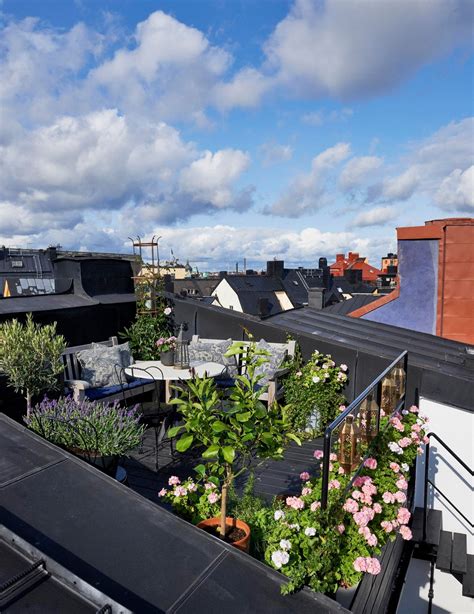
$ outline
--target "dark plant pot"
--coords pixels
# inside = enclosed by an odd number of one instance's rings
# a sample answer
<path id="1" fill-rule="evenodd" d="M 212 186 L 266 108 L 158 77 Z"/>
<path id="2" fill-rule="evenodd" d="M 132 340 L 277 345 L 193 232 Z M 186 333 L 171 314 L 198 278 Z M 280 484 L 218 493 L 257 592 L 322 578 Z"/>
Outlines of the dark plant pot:
<path id="1" fill-rule="evenodd" d="M 98 452 L 90 452 L 75 448 L 67 448 L 74 455 L 91 464 L 108 475 L 115 477 L 118 465 L 118 456 L 114 455 L 103 456 Z"/>
<path id="2" fill-rule="evenodd" d="M 250 545 L 250 537 L 251 531 L 249 526 L 243 521 L 230 517 L 226 517 L 226 526 L 234 526 L 241 530 L 245 532 L 245 537 L 239 540 L 231 543 L 233 546 L 239 549 L 244 552 L 248 553 Z M 220 517 L 215 517 L 213 518 L 204 520 L 198 523 L 196 527 L 203 529 L 207 527 L 219 527 L 220 523 Z"/>
<path id="3" fill-rule="evenodd" d="M 163 352 L 160 353 L 160 359 L 163 365 L 168 366 L 173 366 L 174 364 L 174 351 L 170 350 L 169 351 Z"/>

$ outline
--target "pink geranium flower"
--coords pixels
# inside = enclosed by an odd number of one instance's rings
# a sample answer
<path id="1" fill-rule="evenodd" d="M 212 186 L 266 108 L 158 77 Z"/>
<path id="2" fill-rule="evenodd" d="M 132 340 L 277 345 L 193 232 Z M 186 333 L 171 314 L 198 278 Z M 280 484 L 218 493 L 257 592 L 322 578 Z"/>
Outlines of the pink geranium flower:
<path id="1" fill-rule="evenodd" d="M 341 534 L 345 532 L 345 528 L 344 524 L 339 524 L 337 527 L 337 529 L 340 535 Z"/>
<path id="2" fill-rule="evenodd" d="M 359 510 L 359 506 L 357 502 L 353 499 L 352 498 L 348 498 L 344 504 L 343 507 L 344 510 L 350 513 L 354 513 L 358 511 Z"/>
<path id="3" fill-rule="evenodd" d="M 366 566 L 367 564 L 367 573 L 371 574 L 372 575 L 377 575 L 380 573 L 381 569 L 380 562 L 375 558 L 371 558 L 367 557 L 366 562 L 367 560 Z"/>
<path id="4" fill-rule="evenodd" d="M 305 472 L 300 473 L 300 479 L 303 481 L 308 481 L 310 478 L 310 474 L 308 472 L 304 471 Z"/>
<path id="5" fill-rule="evenodd" d="M 364 463 L 364 466 L 372 470 L 375 470 L 377 467 L 377 460 L 374 458 L 370 457 L 366 459 Z"/>
<path id="6" fill-rule="evenodd" d="M 321 503 L 318 501 L 314 501 L 312 504 L 311 502 L 310 509 L 313 513 L 314 512 L 321 507 Z"/>
<path id="7" fill-rule="evenodd" d="M 158 492 L 158 496 L 161 497 L 165 496 L 167 494 L 167 490 L 164 488 L 163 488 Z"/>
<path id="8" fill-rule="evenodd" d="M 399 503 L 405 503 L 407 498 L 404 492 L 400 491 L 397 491 L 394 496 L 395 496 L 396 501 Z"/>
<path id="9" fill-rule="evenodd" d="M 209 503 L 213 504 L 217 502 L 218 501 L 220 496 L 219 494 L 215 492 L 211 492 L 208 496 L 208 499 Z"/>
<path id="10" fill-rule="evenodd" d="M 396 481 L 396 486 L 401 490 L 406 490 L 408 487 L 408 483 L 405 478 L 401 477 Z"/>
<path id="11" fill-rule="evenodd" d="M 401 507 L 398 511 L 397 516 L 397 520 L 401 525 L 405 525 L 409 522 L 411 515 L 408 509 L 403 507 Z"/>
<path id="12" fill-rule="evenodd" d="M 304 496 L 308 495 L 312 493 L 312 489 L 307 487 L 304 487 L 302 490 L 302 496 Z"/>
<path id="13" fill-rule="evenodd" d="M 334 461 L 333 462 L 337 461 L 337 455 L 335 453 L 331 453 L 330 456 L 330 461 Z"/>
<path id="14" fill-rule="evenodd" d="M 379 503 L 374 503 L 373 508 L 374 512 L 378 514 L 381 513 L 383 508 L 382 507 Z"/>
<path id="15" fill-rule="evenodd" d="M 297 510 L 299 509 L 303 509 L 305 505 L 304 502 L 301 498 L 293 496 L 294 497 L 288 497 L 286 498 L 286 502 L 287 506 L 292 507 L 292 508 Z"/>
<path id="16" fill-rule="evenodd" d="M 364 557 L 357 557 L 353 563 L 353 565 L 354 569 L 358 572 L 365 572 L 367 571 L 367 567 L 366 558 Z"/>
<path id="17" fill-rule="evenodd" d="M 400 470 L 400 465 L 399 467 L 398 463 L 392 462 L 390 464 L 390 469 L 391 469 L 396 473 L 398 473 Z"/>
<path id="18" fill-rule="evenodd" d="M 171 486 L 180 484 L 180 479 L 176 476 L 171 476 L 168 481 L 168 484 Z"/>
<path id="19" fill-rule="evenodd" d="M 409 527 L 402 525 L 399 530 L 400 535 L 401 535 L 404 540 L 411 540 L 412 538 L 412 533 Z"/>
<path id="20" fill-rule="evenodd" d="M 393 524 L 389 521 L 383 521 L 381 522 L 381 526 L 387 534 L 393 531 Z"/>
<path id="21" fill-rule="evenodd" d="M 395 495 L 392 493 L 388 491 L 387 491 L 383 493 L 382 497 L 385 503 L 394 503 L 395 501 Z"/>
<path id="22" fill-rule="evenodd" d="M 339 489 L 341 484 L 340 483 L 337 479 L 334 479 L 329 481 L 329 486 L 328 484 L 329 489 Z"/>
<path id="23" fill-rule="evenodd" d="M 412 444 L 410 437 L 402 437 L 404 438 L 400 439 L 398 443 L 401 448 L 405 448 Z"/>
<path id="24" fill-rule="evenodd" d="M 313 454 L 314 458 L 319 459 L 323 458 L 324 455 L 322 451 L 320 450 L 315 450 L 315 452 Z"/>

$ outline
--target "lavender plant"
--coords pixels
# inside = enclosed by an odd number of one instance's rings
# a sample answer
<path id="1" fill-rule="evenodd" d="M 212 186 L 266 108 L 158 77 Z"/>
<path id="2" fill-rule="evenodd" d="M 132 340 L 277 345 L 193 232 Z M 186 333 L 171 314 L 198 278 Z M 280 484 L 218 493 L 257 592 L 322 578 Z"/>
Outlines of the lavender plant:
<path id="1" fill-rule="evenodd" d="M 93 451 L 103 456 L 120 455 L 139 445 L 144 432 L 144 426 L 139 424 L 140 415 L 138 411 L 138 405 L 132 408 L 121 408 L 117 402 L 112 404 L 86 399 L 80 402 L 75 401 L 72 397 L 62 397 L 57 400 L 51 400 L 45 397 L 43 401 L 34 407 L 29 416 L 24 419 L 28 427 L 53 443 L 69 448 Z"/>

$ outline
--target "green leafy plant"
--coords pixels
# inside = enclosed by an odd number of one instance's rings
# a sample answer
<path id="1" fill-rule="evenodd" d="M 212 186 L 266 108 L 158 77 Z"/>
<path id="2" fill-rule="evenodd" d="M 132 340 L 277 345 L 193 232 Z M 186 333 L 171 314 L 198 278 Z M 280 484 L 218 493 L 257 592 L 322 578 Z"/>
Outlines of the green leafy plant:
<path id="1" fill-rule="evenodd" d="M 347 366 L 343 364 L 337 366 L 330 355 L 325 355 L 315 351 L 307 363 L 303 364 L 301 354 L 297 354 L 296 359 L 290 365 L 290 372 L 285 379 L 285 395 L 287 418 L 290 426 L 294 431 L 301 433 L 308 429 L 311 438 L 322 432 L 326 427 L 336 416 L 339 406 L 344 403 L 344 397 L 342 391 L 347 381 Z M 312 422 L 311 417 L 316 411 L 316 417 Z"/>
<path id="2" fill-rule="evenodd" d="M 58 378 L 64 369 L 61 355 L 66 347 L 66 342 L 63 336 L 56 333 L 56 323 L 45 325 L 34 323 L 31 312 L 27 317 L 25 325 L 16 319 L 0 324 L 0 370 L 7 376 L 9 384 L 17 392 L 21 392 L 26 399 L 27 409 L 27 415 L 29 415 L 31 408 L 32 397 L 46 390 L 53 390 L 58 388 L 59 382 Z"/>
<path id="3" fill-rule="evenodd" d="M 75 401 L 72 397 L 62 397 L 57 400 L 50 400 L 46 398 L 32 410 L 29 416 L 25 420 L 26 426 L 55 444 L 75 450 L 82 450 L 97 453 L 103 456 L 118 456 L 139 445 L 143 436 L 145 427 L 139 423 L 140 417 L 138 410 L 139 406 L 132 408 L 121 408 L 117 402 L 112 404 L 86 399 L 80 402 Z"/>
<path id="4" fill-rule="evenodd" d="M 169 337 L 171 331 L 170 312 L 166 311 L 171 308 L 165 308 L 162 313 L 156 315 L 148 314 L 137 314 L 133 323 L 121 333 L 119 334 L 121 338 L 125 339 L 129 342 L 131 352 L 135 359 L 144 360 L 158 360 L 163 350 L 157 345 L 157 340 L 164 337 Z"/>
<path id="5" fill-rule="evenodd" d="M 246 373 L 237 377 L 230 396 L 224 396 L 222 392 L 217 390 L 213 379 L 206 377 L 188 381 L 185 389 L 179 392 L 179 397 L 173 400 L 182 416 L 183 424 L 170 429 L 169 436 L 173 437 L 180 435 L 176 445 L 177 451 L 184 452 L 192 446 L 203 447 L 202 458 L 204 462 L 194 468 L 201 477 L 210 476 L 219 480 L 221 490 L 220 525 L 220 536 L 224 538 L 228 496 L 229 490 L 234 480 L 248 468 L 253 457 L 278 459 L 282 458 L 284 447 L 289 439 L 300 441 L 288 430 L 280 408 L 276 403 L 268 408 L 258 399 L 265 388 L 258 385 L 263 375 L 256 375 L 256 369 L 268 360 L 266 351 L 257 349 L 254 341 L 247 345 L 236 341 L 226 353 L 227 356 L 244 354 L 245 358 Z"/>
<path id="6" fill-rule="evenodd" d="M 162 500 L 171 504 L 178 515 L 195 524 L 207 518 L 214 517 L 219 513 L 220 505 L 220 495 L 218 492 L 218 483 L 204 480 L 203 479 L 195 480 L 191 478 L 181 481 L 179 477 L 175 476 L 171 476 L 168 481 L 169 489 L 163 488 L 159 491 L 158 495 Z"/>

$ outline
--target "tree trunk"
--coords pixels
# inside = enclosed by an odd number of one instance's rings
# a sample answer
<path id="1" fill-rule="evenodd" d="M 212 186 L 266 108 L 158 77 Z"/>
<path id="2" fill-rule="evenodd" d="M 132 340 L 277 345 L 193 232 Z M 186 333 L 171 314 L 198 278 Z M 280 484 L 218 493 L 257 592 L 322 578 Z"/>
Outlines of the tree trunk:
<path id="1" fill-rule="evenodd" d="M 31 394 L 27 389 L 26 393 L 27 411 L 27 415 L 28 419 L 30 417 L 31 409 L 31 404 L 32 396 Z"/>
<path id="2" fill-rule="evenodd" d="M 220 536 L 223 540 L 225 536 L 226 527 L 227 507 L 227 503 L 228 489 L 232 480 L 232 475 L 231 470 L 228 466 L 226 469 L 226 476 L 223 483 L 221 494 L 221 507 L 220 530 Z"/>

